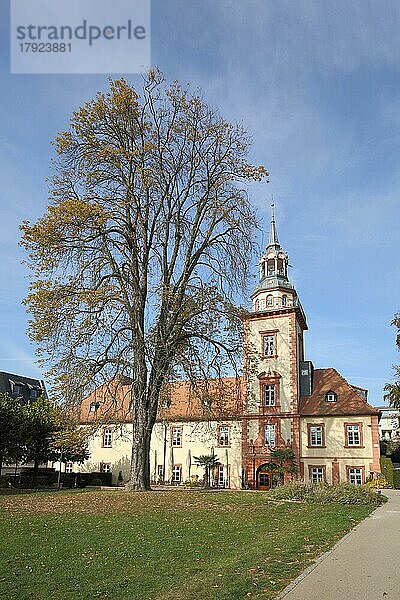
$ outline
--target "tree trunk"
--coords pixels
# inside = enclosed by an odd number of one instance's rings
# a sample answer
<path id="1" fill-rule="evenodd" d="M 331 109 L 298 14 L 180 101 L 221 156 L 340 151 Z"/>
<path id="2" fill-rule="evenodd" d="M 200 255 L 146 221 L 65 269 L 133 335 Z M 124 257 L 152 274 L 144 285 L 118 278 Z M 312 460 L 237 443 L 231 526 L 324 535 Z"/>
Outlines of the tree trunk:
<path id="1" fill-rule="evenodd" d="M 151 490 L 150 481 L 150 447 L 152 430 L 155 420 L 151 418 L 150 411 L 141 404 L 137 403 L 136 411 L 135 409 L 132 420 L 133 429 L 132 434 L 133 439 L 132 444 L 131 465 L 130 480 L 127 486 L 129 490 L 146 491 Z"/>
<path id="2" fill-rule="evenodd" d="M 146 422 L 139 420 L 139 422 L 134 423 L 134 428 L 131 461 L 131 466 L 130 481 L 127 486 L 129 490 L 146 491 L 151 490 L 150 481 L 150 462 L 149 458 L 150 452 L 151 430 L 149 433 Z"/>
<path id="3" fill-rule="evenodd" d="M 36 481 L 39 467 L 40 461 L 36 458 L 35 457 L 33 471 L 32 482 L 31 487 L 34 488 L 35 486 Z"/>

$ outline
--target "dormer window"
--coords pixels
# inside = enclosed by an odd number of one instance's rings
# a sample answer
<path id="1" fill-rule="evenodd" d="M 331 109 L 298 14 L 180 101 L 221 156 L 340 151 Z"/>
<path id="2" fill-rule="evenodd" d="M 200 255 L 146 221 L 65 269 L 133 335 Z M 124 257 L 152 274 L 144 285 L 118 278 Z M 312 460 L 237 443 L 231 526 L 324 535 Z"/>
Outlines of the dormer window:
<path id="1" fill-rule="evenodd" d="M 165 409 L 169 409 L 171 405 L 171 399 L 169 398 L 165 398 L 160 401 L 160 408 Z"/>
<path id="2" fill-rule="evenodd" d="M 22 384 L 18 383 L 13 383 L 12 386 L 12 394 L 16 396 L 18 396 L 22 394 Z"/>
<path id="3" fill-rule="evenodd" d="M 98 402 L 93 402 L 90 404 L 89 411 L 95 413 L 99 409 L 100 403 Z"/>
<path id="4" fill-rule="evenodd" d="M 327 392 L 325 396 L 325 401 L 328 402 L 336 402 L 337 400 L 337 394 L 331 390 Z"/>

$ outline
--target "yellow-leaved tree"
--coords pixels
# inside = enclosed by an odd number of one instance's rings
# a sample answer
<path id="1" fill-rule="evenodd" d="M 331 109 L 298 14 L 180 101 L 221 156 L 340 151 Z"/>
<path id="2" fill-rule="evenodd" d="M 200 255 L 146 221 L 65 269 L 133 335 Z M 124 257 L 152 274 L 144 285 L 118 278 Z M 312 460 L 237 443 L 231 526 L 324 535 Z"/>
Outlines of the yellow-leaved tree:
<path id="1" fill-rule="evenodd" d="M 150 490 L 149 447 L 161 392 L 167 381 L 186 376 L 194 380 L 220 376 L 235 364 L 241 345 L 241 313 L 232 301 L 245 290 L 254 244 L 254 233 L 257 222 L 246 193 L 247 180 L 260 180 L 268 175 L 264 167 L 248 164 L 249 138 L 241 125 L 227 122 L 199 96 L 175 82 L 168 86 L 158 69 L 145 74 L 140 94 L 123 79 L 111 81 L 108 93 L 99 93 L 73 114 L 68 131 L 61 132 L 55 140 L 57 155 L 51 186 L 51 199 L 45 215 L 34 224 L 22 223 L 23 242 L 34 277 L 26 302 L 31 315 L 30 334 L 43 358 L 50 361 L 54 390 L 67 405 L 74 404 L 103 381 L 131 381 L 130 416 L 133 428 L 130 488 Z"/>

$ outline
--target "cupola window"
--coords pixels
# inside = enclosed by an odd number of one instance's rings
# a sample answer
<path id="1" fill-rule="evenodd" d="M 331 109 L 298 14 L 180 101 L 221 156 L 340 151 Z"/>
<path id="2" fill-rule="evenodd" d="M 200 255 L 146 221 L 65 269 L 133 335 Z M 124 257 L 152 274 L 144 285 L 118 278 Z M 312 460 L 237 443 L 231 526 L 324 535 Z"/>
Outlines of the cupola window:
<path id="1" fill-rule="evenodd" d="M 282 297 L 282 306 L 285 306 L 283 307 L 287 306 L 287 297 L 288 296 L 284 295 Z"/>
<path id="2" fill-rule="evenodd" d="M 267 306 L 272 306 L 273 304 L 273 297 L 272 295 L 268 295 L 267 298 Z"/>
<path id="3" fill-rule="evenodd" d="M 269 277 L 271 275 L 274 275 L 275 271 L 275 264 L 273 260 L 269 260 L 267 265 L 268 273 Z"/>

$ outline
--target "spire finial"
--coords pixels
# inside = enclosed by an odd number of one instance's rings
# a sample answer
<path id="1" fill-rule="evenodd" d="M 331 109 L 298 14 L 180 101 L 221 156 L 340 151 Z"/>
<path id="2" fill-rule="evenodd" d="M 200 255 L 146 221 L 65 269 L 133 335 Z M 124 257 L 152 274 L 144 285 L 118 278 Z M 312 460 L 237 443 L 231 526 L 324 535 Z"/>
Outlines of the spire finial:
<path id="1" fill-rule="evenodd" d="M 275 218 L 274 207 L 275 207 L 273 194 L 272 196 L 271 211 L 271 221 L 269 235 L 269 239 L 268 246 L 275 246 L 279 245 L 279 242 L 275 224 Z"/>

